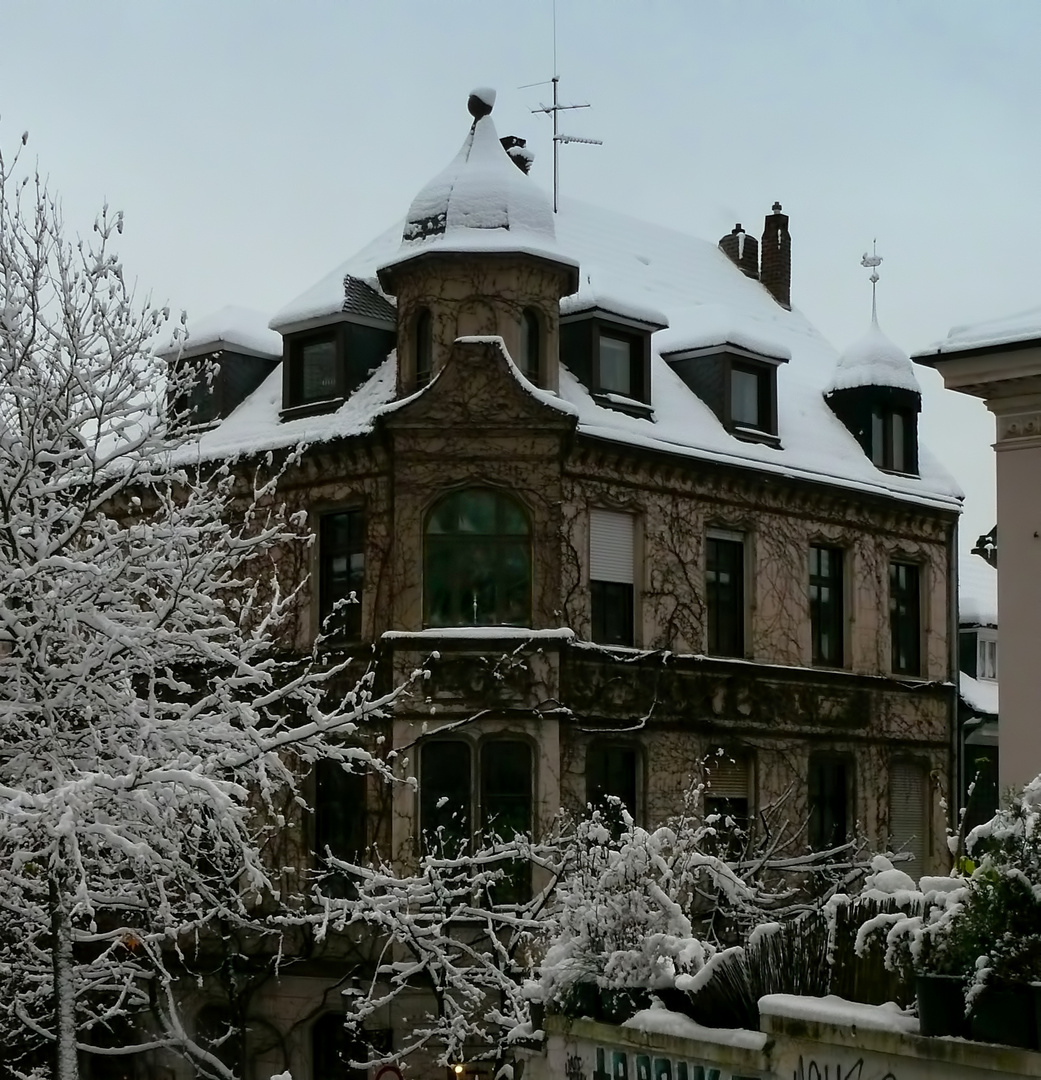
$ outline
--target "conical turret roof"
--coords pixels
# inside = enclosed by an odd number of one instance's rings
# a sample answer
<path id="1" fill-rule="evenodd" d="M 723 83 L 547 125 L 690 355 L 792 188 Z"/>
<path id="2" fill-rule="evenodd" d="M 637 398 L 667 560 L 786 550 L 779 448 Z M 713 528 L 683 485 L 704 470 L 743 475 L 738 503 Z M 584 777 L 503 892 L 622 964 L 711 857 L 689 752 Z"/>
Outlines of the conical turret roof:
<path id="1" fill-rule="evenodd" d="M 426 184 L 411 203 L 402 234 L 403 248 L 433 240 L 495 242 L 495 233 L 514 233 L 552 245 L 555 235 L 552 206 L 548 195 L 512 161 L 501 143 L 491 116 L 494 91 L 483 89 L 471 93 L 470 107 L 475 119 L 459 152 L 449 165 Z"/>
<path id="2" fill-rule="evenodd" d="M 920 394 L 921 390 L 908 354 L 883 333 L 873 311 L 871 324 L 866 334 L 843 352 L 839 358 L 830 384 L 825 391 L 826 396 L 836 391 L 870 386 L 903 389 Z"/>

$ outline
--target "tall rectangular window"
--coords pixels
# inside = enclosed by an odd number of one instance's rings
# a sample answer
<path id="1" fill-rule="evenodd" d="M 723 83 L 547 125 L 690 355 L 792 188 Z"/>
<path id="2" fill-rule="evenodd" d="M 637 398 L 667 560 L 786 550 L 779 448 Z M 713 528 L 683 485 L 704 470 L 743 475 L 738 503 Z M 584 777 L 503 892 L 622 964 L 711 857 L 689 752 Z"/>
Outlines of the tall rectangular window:
<path id="1" fill-rule="evenodd" d="M 843 663 L 844 616 L 843 552 L 840 548 L 812 545 L 809 552 L 809 591 L 812 664 L 822 666 L 841 667 Z"/>
<path id="2" fill-rule="evenodd" d="M 459 740 L 431 740 L 420 747 L 420 775 L 419 792 L 420 832 L 424 851 L 440 852 L 449 857 L 457 856 L 469 847 L 472 834 L 471 804 L 472 794 L 471 751 L 468 743 Z"/>
<path id="3" fill-rule="evenodd" d="M 728 755 L 713 756 L 706 764 L 705 776 L 706 786 L 704 801 L 706 817 L 718 815 L 717 829 L 729 829 L 729 820 L 739 829 L 744 830 L 748 828 L 750 816 L 751 762 L 747 756 L 732 758 Z"/>
<path id="4" fill-rule="evenodd" d="M 489 739 L 482 744 L 480 755 L 480 791 L 482 832 L 486 840 L 493 835 L 508 843 L 517 835 L 531 836 L 533 821 L 533 756 L 531 746 L 524 741 L 513 739 Z M 523 860 L 513 860 L 503 868 L 503 877 L 488 890 L 492 903 L 519 903 L 531 896 L 531 866 Z"/>
<path id="5" fill-rule="evenodd" d="M 319 541 L 319 611 L 323 632 L 348 640 L 358 640 L 361 636 L 361 603 L 364 578 L 365 544 L 365 524 L 363 511 L 350 510 L 323 515 L 320 522 Z"/>
<path id="6" fill-rule="evenodd" d="M 914 564 L 893 561 L 890 565 L 890 594 L 889 598 L 891 645 L 891 665 L 893 673 L 915 675 L 921 675 L 921 647 L 920 568 Z"/>
<path id="7" fill-rule="evenodd" d="M 631 646 L 634 642 L 634 548 L 635 518 L 630 514 L 592 508 L 590 512 L 590 573 L 592 639 L 601 644 Z"/>
<path id="8" fill-rule="evenodd" d="M 346 772 L 339 762 L 326 759 L 317 763 L 315 770 L 315 852 L 320 868 L 329 856 L 351 863 L 359 863 L 365 856 L 367 839 L 366 773 L 362 772 Z M 346 875 L 341 875 L 334 872 L 324 878 L 322 888 L 327 895 L 341 898 L 356 895 L 356 884 Z"/>
<path id="9" fill-rule="evenodd" d="M 815 754 L 810 756 L 808 783 L 809 816 L 808 829 L 809 846 L 814 850 L 826 850 L 842 844 L 849 837 L 853 816 L 853 780 L 852 763 L 845 757 L 821 754 Z"/>
<path id="10" fill-rule="evenodd" d="M 626 807 L 635 820 L 639 818 L 637 802 L 638 796 L 638 757 L 636 747 L 626 744 L 597 742 L 592 744 L 587 752 L 586 767 L 586 788 L 587 802 L 596 808 L 602 807 L 608 798 L 617 798 Z"/>
<path id="11" fill-rule="evenodd" d="M 706 540 L 706 591 L 707 647 L 710 654 L 724 656 L 744 656 L 745 601 L 744 594 L 744 539 L 709 535 Z"/>

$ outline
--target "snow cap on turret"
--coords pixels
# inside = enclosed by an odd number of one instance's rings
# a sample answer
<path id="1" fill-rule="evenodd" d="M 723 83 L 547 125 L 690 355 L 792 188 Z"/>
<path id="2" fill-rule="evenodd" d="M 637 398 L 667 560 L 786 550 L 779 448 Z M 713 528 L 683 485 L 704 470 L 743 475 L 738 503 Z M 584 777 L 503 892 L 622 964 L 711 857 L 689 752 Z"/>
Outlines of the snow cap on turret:
<path id="1" fill-rule="evenodd" d="M 908 354 L 883 333 L 874 314 L 870 326 L 866 334 L 842 353 L 836 365 L 834 376 L 825 393 L 830 394 L 839 390 L 870 386 L 898 388 L 920 393 L 920 388 Z"/>
<path id="2" fill-rule="evenodd" d="M 459 239 L 461 246 L 483 245 L 509 247 L 509 234 L 519 235 L 551 247 L 556 239 L 551 200 L 512 160 L 499 139 L 491 114 L 495 99 L 495 90 L 479 87 L 469 95 L 468 108 L 475 120 L 458 154 L 446 168 L 425 185 L 412 202 L 402 234 L 402 249 L 440 239 L 447 244 Z"/>
<path id="3" fill-rule="evenodd" d="M 842 353 L 837 363 L 832 381 L 825 391 L 825 397 L 837 391 L 871 386 L 907 390 L 917 394 L 921 392 L 909 355 L 882 332 L 877 318 L 877 299 L 878 267 L 883 261 L 873 246 L 872 255 L 864 254 L 860 265 L 871 269 L 872 301 L 871 323 L 866 334 Z"/>

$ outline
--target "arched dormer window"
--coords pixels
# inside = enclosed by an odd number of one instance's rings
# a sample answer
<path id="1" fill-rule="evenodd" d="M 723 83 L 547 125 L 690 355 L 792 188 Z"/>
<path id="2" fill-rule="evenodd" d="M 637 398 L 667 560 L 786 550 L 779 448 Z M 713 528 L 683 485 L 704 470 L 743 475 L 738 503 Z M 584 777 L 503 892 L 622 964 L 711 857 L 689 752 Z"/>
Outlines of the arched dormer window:
<path id="1" fill-rule="evenodd" d="M 415 321 L 415 335 L 414 348 L 416 368 L 416 388 L 424 387 L 430 380 L 432 375 L 432 355 L 433 351 L 432 328 L 432 319 L 429 309 L 423 308 L 418 314 Z"/>
<path id="2" fill-rule="evenodd" d="M 512 497 L 489 488 L 468 488 L 448 494 L 436 504 L 427 517 L 424 547 L 424 624 L 432 627 L 513 625 L 531 625 L 531 549 L 529 517 L 520 503 Z"/>
<path id="3" fill-rule="evenodd" d="M 539 385 L 540 363 L 540 325 L 537 313 L 532 308 L 525 308 L 522 313 L 520 327 L 520 353 L 518 363 L 521 370 L 528 379 L 535 384 Z"/>

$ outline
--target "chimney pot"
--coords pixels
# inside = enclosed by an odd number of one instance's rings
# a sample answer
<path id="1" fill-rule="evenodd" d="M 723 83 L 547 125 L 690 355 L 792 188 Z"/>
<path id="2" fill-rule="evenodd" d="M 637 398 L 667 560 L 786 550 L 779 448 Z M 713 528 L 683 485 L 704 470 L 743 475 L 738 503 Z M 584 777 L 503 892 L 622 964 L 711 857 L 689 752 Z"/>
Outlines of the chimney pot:
<path id="1" fill-rule="evenodd" d="M 732 231 L 721 239 L 718 245 L 721 251 L 748 277 L 758 280 L 758 243 L 754 237 L 747 234 L 740 223 L 737 223 Z"/>

